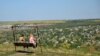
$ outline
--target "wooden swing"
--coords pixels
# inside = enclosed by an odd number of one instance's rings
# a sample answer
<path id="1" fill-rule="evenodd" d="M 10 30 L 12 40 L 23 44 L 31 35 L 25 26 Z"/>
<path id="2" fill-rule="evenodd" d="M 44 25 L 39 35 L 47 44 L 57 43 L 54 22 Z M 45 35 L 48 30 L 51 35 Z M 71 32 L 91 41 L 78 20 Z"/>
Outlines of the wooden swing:
<path id="1" fill-rule="evenodd" d="M 23 46 L 25 48 L 31 47 L 36 48 L 37 46 L 37 41 L 35 46 L 33 43 L 25 42 L 24 43 L 18 42 L 16 40 L 15 32 L 18 28 L 20 31 L 21 27 L 23 29 L 36 28 L 36 31 L 39 38 L 38 27 L 37 25 L 15 25 L 13 26 L 12 27 L 13 35 L 14 39 L 14 43 L 13 43 L 15 47 L 15 51 L 16 51 L 16 47 L 19 46 Z"/>

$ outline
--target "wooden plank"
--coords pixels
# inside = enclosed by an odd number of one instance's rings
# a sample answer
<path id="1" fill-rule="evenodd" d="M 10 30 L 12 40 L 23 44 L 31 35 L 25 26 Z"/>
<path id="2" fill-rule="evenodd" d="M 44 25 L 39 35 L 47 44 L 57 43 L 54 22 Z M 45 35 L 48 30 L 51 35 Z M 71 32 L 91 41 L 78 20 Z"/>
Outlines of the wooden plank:
<path id="1" fill-rule="evenodd" d="M 33 43 L 23 43 L 17 42 L 13 44 L 16 46 L 20 46 L 27 47 L 31 47 L 36 48 L 37 47 L 37 43 L 35 46 Z"/>

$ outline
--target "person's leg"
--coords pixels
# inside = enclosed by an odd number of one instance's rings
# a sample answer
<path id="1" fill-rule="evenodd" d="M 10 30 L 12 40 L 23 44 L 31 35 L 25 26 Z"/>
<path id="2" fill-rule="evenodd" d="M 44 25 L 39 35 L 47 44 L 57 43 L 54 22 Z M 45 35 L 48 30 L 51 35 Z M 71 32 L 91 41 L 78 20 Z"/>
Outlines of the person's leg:
<path id="1" fill-rule="evenodd" d="M 33 48 L 37 47 L 37 43 L 33 43 Z"/>

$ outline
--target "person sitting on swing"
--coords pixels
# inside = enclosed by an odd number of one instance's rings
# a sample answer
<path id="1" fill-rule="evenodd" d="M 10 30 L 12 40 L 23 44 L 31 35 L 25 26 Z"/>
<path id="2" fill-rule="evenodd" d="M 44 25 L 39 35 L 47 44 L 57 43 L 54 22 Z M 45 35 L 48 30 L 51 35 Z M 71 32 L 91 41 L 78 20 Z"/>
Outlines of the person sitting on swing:
<path id="1" fill-rule="evenodd" d="M 24 35 L 22 34 L 19 39 L 19 42 L 24 43 L 25 41 Z"/>
<path id="2" fill-rule="evenodd" d="M 21 43 L 25 43 L 25 39 L 24 34 L 22 34 L 19 39 L 20 44 Z M 27 46 L 23 45 L 24 51 L 26 46 L 28 48 Z"/>
<path id="3" fill-rule="evenodd" d="M 33 43 L 33 45 L 37 46 L 36 45 L 36 39 L 34 35 L 32 34 L 30 34 L 29 41 L 31 43 Z"/>

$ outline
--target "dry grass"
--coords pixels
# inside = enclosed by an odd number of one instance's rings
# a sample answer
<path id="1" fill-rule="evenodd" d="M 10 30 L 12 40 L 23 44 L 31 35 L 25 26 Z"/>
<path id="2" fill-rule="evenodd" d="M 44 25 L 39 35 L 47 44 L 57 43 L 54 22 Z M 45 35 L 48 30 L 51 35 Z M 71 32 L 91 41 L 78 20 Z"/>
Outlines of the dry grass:
<path id="1" fill-rule="evenodd" d="M 41 48 L 39 47 L 38 47 L 35 49 L 34 49 L 30 47 L 28 50 L 28 52 L 32 51 L 31 52 L 33 53 L 22 52 L 16 52 L 15 53 L 13 44 L 0 44 L 0 56 L 19 56 L 17 55 L 22 56 L 100 56 L 100 52 L 99 51 L 95 51 L 92 53 L 91 53 L 84 49 L 70 49 L 58 48 L 60 49 L 52 48 L 46 48 L 42 47 L 42 52 L 41 53 Z M 17 50 L 23 50 L 23 47 L 18 47 Z"/>

